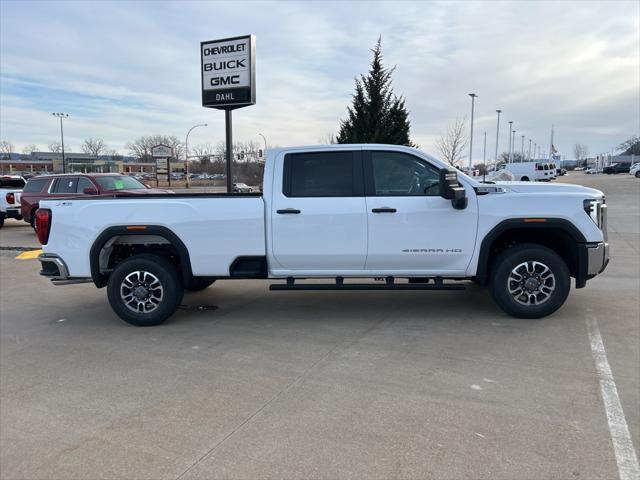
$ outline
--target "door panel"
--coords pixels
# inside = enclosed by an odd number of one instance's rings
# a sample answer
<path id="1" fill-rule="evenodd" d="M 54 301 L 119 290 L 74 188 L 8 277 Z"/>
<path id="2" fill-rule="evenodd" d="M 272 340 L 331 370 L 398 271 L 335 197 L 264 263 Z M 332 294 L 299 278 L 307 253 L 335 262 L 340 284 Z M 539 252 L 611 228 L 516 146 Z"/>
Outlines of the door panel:
<path id="1" fill-rule="evenodd" d="M 360 152 L 340 151 L 312 153 L 286 154 L 282 173 L 284 184 L 282 191 L 274 191 L 271 212 L 272 249 L 275 258 L 282 268 L 295 271 L 325 270 L 329 272 L 364 269 L 367 245 L 366 203 L 363 194 L 362 167 Z"/>
<path id="2" fill-rule="evenodd" d="M 414 272 L 448 272 L 459 274 L 466 271 L 474 250 L 477 225 L 477 206 L 474 192 L 469 188 L 465 189 L 469 200 L 467 209 L 455 210 L 450 201 L 439 196 L 439 169 L 423 159 L 409 154 L 396 152 L 374 151 L 365 156 L 364 167 L 366 186 L 366 203 L 368 223 L 368 253 L 366 263 L 366 270 L 381 271 L 388 270 Z"/>

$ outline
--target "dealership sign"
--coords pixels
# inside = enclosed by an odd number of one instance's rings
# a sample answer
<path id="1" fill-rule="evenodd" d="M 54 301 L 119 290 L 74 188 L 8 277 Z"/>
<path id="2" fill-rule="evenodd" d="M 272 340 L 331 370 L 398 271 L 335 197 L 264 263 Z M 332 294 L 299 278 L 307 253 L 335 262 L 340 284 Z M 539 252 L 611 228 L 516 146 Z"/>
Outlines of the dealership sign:
<path id="1" fill-rule="evenodd" d="M 169 146 L 162 144 L 158 144 L 160 145 L 153 146 L 151 149 L 152 156 L 155 158 L 169 158 L 173 156 L 172 148 Z"/>
<path id="2" fill-rule="evenodd" d="M 201 65 L 202 103 L 204 107 L 227 109 L 238 108 L 255 104 L 255 36 L 251 35 L 201 42 Z"/>

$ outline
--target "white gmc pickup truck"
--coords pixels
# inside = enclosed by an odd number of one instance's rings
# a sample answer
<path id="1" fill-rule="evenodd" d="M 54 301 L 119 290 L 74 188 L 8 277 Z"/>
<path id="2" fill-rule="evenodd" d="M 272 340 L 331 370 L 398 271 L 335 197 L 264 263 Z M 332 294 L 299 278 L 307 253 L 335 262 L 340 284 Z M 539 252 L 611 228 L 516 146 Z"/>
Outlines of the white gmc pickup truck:
<path id="1" fill-rule="evenodd" d="M 442 162 L 411 147 L 365 144 L 271 149 L 266 161 L 262 194 L 184 194 L 126 197 L 88 197 L 42 201 L 36 216 L 37 232 L 43 246 L 41 274 L 60 284 L 91 282 L 106 289 L 111 308 L 125 321 L 140 326 L 157 325 L 172 315 L 182 301 L 184 290 L 200 290 L 221 279 L 281 279 L 270 286 L 270 290 L 437 290 L 465 289 L 464 279 L 488 287 L 497 304 L 511 316 L 536 319 L 550 314 L 562 306 L 570 290 L 570 277 L 575 278 L 575 288 L 584 288 L 586 281 L 603 271 L 608 262 L 605 196 L 599 191 L 574 185 L 519 182 L 486 185 L 449 168 Z"/>

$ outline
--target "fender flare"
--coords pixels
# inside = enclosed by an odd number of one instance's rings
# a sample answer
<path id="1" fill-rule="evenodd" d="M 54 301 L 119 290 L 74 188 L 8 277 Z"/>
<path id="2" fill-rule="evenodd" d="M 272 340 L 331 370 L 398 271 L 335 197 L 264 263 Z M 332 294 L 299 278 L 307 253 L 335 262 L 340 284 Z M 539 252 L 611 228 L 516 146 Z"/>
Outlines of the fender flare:
<path id="1" fill-rule="evenodd" d="M 185 282 L 190 281 L 193 277 L 190 258 L 188 250 L 180 238 L 172 231 L 168 228 L 163 226 L 149 225 L 145 225 L 143 229 L 131 229 L 129 225 L 109 227 L 100 233 L 90 248 L 90 261 L 91 277 L 96 287 L 100 288 L 106 286 L 108 280 L 104 275 L 100 273 L 99 258 L 99 254 L 106 243 L 112 238 L 116 236 L 127 235 L 154 235 L 164 237 L 177 250 L 180 260 L 182 276 Z"/>
<path id="2" fill-rule="evenodd" d="M 480 283 L 484 285 L 488 282 L 489 266 L 489 260 L 491 252 L 491 247 L 497 238 L 510 230 L 518 230 L 529 229 L 533 230 L 556 229 L 562 230 L 566 233 L 575 241 L 577 245 L 586 243 L 586 239 L 580 230 L 572 223 L 566 219 L 554 218 L 545 218 L 538 221 L 530 221 L 533 219 L 523 218 L 513 218 L 502 221 L 492 228 L 482 241 L 479 253 L 476 277 Z M 583 260 L 579 258 L 579 266 Z M 579 252 L 583 249 L 578 248 Z"/>

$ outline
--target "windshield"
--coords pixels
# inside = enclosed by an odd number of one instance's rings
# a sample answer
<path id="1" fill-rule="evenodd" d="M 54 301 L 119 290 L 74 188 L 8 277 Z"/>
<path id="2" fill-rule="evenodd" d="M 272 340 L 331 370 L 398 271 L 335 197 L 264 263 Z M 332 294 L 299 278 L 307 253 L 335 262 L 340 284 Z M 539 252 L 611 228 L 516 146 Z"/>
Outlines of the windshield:
<path id="1" fill-rule="evenodd" d="M 12 188 L 21 189 L 25 186 L 25 182 L 22 178 L 0 177 L 0 178 L 0 188 Z"/>
<path id="2" fill-rule="evenodd" d="M 101 176 L 95 177 L 96 182 L 98 183 L 103 190 L 115 190 L 146 189 L 145 185 L 134 178 L 122 175 L 118 175 L 116 176 Z"/>

